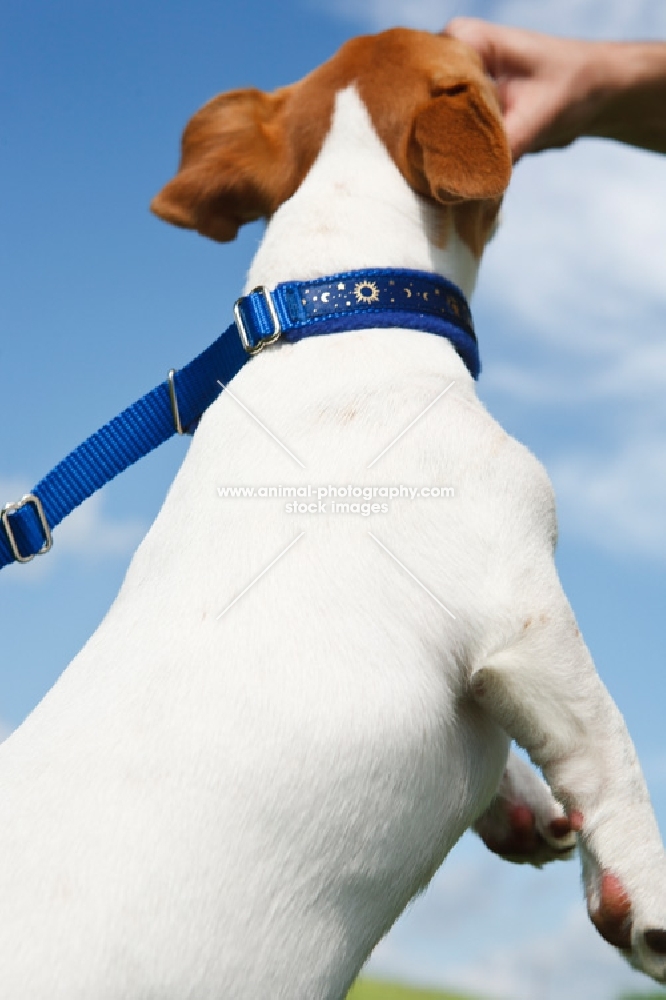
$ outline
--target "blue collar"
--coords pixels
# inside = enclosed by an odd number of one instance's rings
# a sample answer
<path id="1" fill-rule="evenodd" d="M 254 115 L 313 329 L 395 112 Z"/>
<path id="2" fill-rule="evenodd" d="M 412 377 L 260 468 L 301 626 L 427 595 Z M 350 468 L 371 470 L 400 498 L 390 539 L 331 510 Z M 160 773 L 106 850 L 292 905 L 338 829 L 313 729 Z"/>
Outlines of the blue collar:
<path id="1" fill-rule="evenodd" d="M 399 269 L 376 269 L 347 272 L 311 281 L 281 283 L 271 292 L 261 286 L 236 302 L 234 309 L 235 322 L 210 346 L 181 371 L 170 371 L 168 379 L 122 412 L 74 450 L 19 501 L 6 504 L 0 513 L 0 568 L 14 561 L 26 562 L 52 548 L 51 532 L 68 514 L 102 486 L 175 434 L 193 431 L 202 414 L 251 357 L 278 339 L 294 343 L 302 338 L 370 327 L 408 328 L 432 333 L 449 339 L 474 378 L 478 377 L 480 366 L 477 343 L 467 302 L 458 288 L 444 278 L 425 272 Z"/>

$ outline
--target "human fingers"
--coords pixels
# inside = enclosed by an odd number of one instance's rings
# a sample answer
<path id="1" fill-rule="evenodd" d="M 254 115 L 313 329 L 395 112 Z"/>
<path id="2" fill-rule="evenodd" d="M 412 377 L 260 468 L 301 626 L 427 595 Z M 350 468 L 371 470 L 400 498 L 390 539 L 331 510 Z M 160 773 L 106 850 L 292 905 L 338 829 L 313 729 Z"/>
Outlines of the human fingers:
<path id="1" fill-rule="evenodd" d="M 534 71 L 538 55 L 540 36 L 535 33 L 519 29 L 496 25 L 478 18 L 456 17 L 449 22 L 442 34 L 456 39 L 465 43 L 477 51 L 483 62 L 486 72 L 497 80 L 504 76 L 529 75 Z"/>

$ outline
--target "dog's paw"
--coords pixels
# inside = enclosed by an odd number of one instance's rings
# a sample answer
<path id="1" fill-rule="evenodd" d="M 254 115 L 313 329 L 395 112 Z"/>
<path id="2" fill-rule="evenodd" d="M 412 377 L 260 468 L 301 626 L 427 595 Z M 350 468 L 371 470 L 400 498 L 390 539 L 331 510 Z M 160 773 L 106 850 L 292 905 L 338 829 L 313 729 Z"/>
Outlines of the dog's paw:
<path id="1" fill-rule="evenodd" d="M 491 851 L 514 863 L 528 863 L 538 867 L 554 860 L 571 858 L 576 845 L 576 832 L 579 828 L 579 818 L 576 813 L 568 817 L 547 786 L 532 768 L 520 758 L 511 753 L 497 793 L 488 808 L 474 824 L 474 829 Z"/>
<path id="2" fill-rule="evenodd" d="M 561 816 L 550 820 L 544 825 L 535 811 L 527 803 L 511 802 L 497 797 L 473 827 L 490 851 L 514 863 L 529 863 L 538 868 L 553 860 L 565 860 L 571 857 L 576 845 L 575 827 L 567 816 Z"/>
<path id="3" fill-rule="evenodd" d="M 661 983 L 666 982 L 666 927 L 652 926 L 641 926 L 635 918 L 631 900 L 620 879 L 608 871 L 602 873 L 593 888 L 587 887 L 587 902 L 590 919 L 601 936 L 621 952 L 631 965 Z"/>

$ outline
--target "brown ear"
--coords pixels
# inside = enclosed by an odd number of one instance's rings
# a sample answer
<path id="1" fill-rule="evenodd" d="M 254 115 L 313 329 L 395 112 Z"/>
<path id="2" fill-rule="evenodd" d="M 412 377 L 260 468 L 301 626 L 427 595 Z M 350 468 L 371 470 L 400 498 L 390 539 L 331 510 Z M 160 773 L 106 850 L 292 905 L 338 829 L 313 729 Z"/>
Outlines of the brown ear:
<path id="1" fill-rule="evenodd" d="M 288 87 L 272 95 L 255 89 L 237 90 L 215 97 L 193 116 L 183 132 L 180 167 L 177 174 L 152 201 L 150 208 L 158 217 L 177 226 L 194 230 L 221 242 L 233 240 L 242 224 L 271 215 L 282 201 L 292 193 L 288 190 L 292 173 L 281 127 L 281 112 L 286 100 Z"/>
<path id="2" fill-rule="evenodd" d="M 463 83 L 444 88 L 442 94 L 432 99 L 415 117 L 409 148 L 410 164 L 424 182 L 426 191 L 436 200 L 444 204 L 465 200 L 481 200 L 501 197 L 508 186 L 512 164 L 510 150 L 498 111 L 490 107 L 478 86 L 473 83 Z"/>

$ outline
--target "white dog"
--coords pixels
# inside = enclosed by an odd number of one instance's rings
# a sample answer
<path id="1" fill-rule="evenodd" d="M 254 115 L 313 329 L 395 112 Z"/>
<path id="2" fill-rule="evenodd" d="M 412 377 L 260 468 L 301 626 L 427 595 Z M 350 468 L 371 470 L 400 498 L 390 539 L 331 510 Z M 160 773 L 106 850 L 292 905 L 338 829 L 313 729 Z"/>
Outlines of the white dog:
<path id="1" fill-rule="evenodd" d="M 0 996 L 19 1000 L 341 1000 L 376 943 L 472 824 L 498 853 L 539 864 L 580 847 L 589 912 L 601 933 L 650 976 L 666 980 L 666 864 L 643 778 L 621 716 L 597 676 L 554 569 L 555 513 L 548 475 L 529 452 L 503 432 L 477 400 L 473 380 L 451 342 L 416 329 L 366 329 L 272 345 L 248 363 L 204 416 L 160 514 L 134 557 L 119 596 L 96 633 L 0 754 Z M 271 220 L 250 271 L 247 288 L 374 267 L 410 268 L 444 275 L 469 295 L 510 174 L 510 159 L 492 86 L 472 53 L 454 40 L 396 29 L 349 42 L 335 57 L 299 83 L 269 95 L 250 89 L 216 97 L 193 118 L 185 132 L 181 170 L 152 203 L 157 215 L 220 240 L 232 239 L 241 223 L 264 216 Z M 381 486 L 454 487 L 449 499 L 400 498 L 370 515 L 287 512 L 284 498 L 220 499 L 218 487 L 268 484 Z M 549 785 L 508 750 L 511 737 L 527 750 Z"/>

